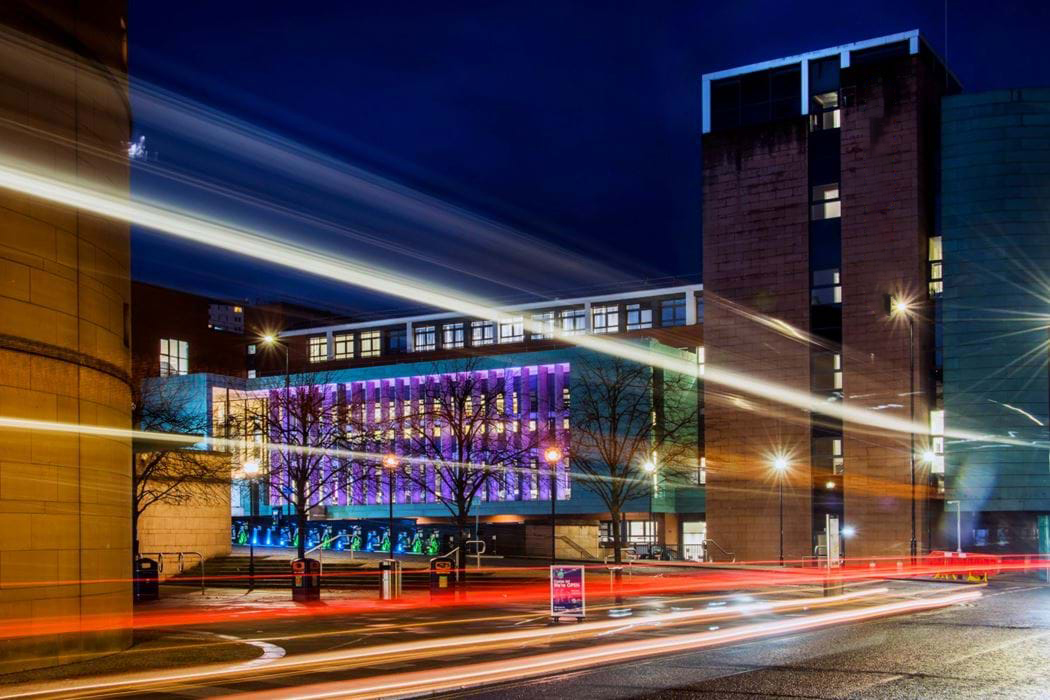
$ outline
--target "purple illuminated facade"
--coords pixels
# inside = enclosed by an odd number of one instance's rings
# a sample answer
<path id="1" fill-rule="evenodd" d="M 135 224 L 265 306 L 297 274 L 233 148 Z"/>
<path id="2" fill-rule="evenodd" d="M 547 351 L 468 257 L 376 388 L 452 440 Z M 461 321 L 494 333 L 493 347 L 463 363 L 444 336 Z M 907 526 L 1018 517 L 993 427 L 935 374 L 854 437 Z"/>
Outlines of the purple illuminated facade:
<path id="1" fill-rule="evenodd" d="M 567 362 L 471 371 L 474 380 L 491 395 L 499 396 L 501 430 L 486 438 L 495 441 L 513 441 L 515 447 L 531 446 L 520 459 L 498 470 L 498 478 L 489 479 L 479 496 L 482 501 L 550 501 L 550 471 L 542 456 L 543 450 L 556 444 L 567 456 L 570 447 L 569 392 L 570 366 Z M 434 465 L 418 461 L 417 449 L 404 430 L 390 429 L 391 423 L 436 390 L 434 385 L 464 377 L 466 373 L 448 372 L 407 376 L 329 382 L 323 386 L 326 416 L 337 416 L 339 405 L 360 412 L 361 428 L 386 433 L 377 453 L 405 456 L 404 468 L 416 471 L 413 479 L 397 472 L 393 497 L 397 504 L 432 504 L 453 496 L 439 478 Z M 333 484 L 318 504 L 329 507 L 369 506 L 389 503 L 386 473 L 360 464 L 350 464 L 347 479 L 320 479 Z M 282 490 L 290 487 L 279 449 L 269 452 L 270 503 L 280 503 Z M 571 498 L 571 484 L 564 459 L 556 465 L 556 496 L 559 501 Z M 279 403 L 282 387 L 273 387 L 266 390 L 253 390 L 249 381 L 245 399 L 265 397 Z M 445 456 L 452 455 L 450 431 L 446 425 L 440 438 Z M 340 457 L 325 457 L 322 470 L 340 471 L 330 462 Z M 428 431 L 435 429 L 433 420 L 422 426 Z M 279 443 L 278 435 L 271 433 L 268 440 Z"/>

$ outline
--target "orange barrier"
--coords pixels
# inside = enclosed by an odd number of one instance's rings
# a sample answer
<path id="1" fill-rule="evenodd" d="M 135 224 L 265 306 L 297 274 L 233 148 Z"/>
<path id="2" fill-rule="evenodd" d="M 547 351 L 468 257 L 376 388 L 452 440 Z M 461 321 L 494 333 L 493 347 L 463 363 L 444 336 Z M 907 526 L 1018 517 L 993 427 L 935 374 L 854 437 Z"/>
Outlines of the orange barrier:
<path id="1" fill-rule="evenodd" d="M 1002 557 L 997 555 L 981 554 L 950 551 L 933 551 L 923 559 L 927 566 L 938 570 L 932 575 L 936 578 L 948 580 L 974 582 L 987 582 L 989 577 L 1000 573 L 1002 568 Z"/>

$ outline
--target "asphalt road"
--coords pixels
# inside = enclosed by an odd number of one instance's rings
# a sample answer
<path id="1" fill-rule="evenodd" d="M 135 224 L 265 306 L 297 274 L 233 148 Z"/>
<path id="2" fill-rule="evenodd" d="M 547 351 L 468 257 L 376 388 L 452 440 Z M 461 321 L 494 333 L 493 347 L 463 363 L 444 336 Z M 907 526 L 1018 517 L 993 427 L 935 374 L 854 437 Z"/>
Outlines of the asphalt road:
<path id="1" fill-rule="evenodd" d="M 993 581 L 979 601 L 923 613 L 844 626 L 713 649 L 603 667 L 599 669 L 441 696 L 501 700 L 536 698 L 584 700 L 595 698 L 670 698 L 737 699 L 749 697 L 796 698 L 1050 698 L 1050 587 L 1021 579 Z"/>

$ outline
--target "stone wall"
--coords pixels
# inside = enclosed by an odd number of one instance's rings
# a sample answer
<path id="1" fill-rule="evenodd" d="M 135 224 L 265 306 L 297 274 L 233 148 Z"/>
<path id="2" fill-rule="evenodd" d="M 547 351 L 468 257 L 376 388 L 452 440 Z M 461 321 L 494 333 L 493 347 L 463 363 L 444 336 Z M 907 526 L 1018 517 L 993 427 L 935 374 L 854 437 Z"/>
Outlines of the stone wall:
<path id="1" fill-rule="evenodd" d="M 598 559 L 602 557 L 598 545 L 598 524 L 557 524 L 555 532 L 556 538 L 555 546 L 556 558 L 562 560 Z M 525 545 L 527 556 L 542 557 L 549 557 L 551 549 L 551 534 L 550 525 L 538 525 L 526 524 Z"/>
<path id="2" fill-rule="evenodd" d="M 74 661 L 121 648 L 130 642 L 131 587 L 130 488 L 131 445 L 125 438 L 81 436 L 74 432 L 0 429 L 0 624 L 25 631 L 26 636 L 0 640 L 0 672 Z M 76 425 L 130 428 L 129 355 L 129 232 L 126 224 L 94 218 L 80 211 L 44 203 L 9 190 L 0 190 L 0 416 Z M 0 160 L 6 167 L 54 178 L 76 178 L 82 183 L 128 192 L 127 145 L 130 120 L 123 49 L 124 3 L 101 0 L 90 3 L 2 3 L 0 9 Z M 59 633 L 34 629 L 45 622 L 57 625 Z M 103 631 L 85 630 L 86 625 L 102 621 Z"/>

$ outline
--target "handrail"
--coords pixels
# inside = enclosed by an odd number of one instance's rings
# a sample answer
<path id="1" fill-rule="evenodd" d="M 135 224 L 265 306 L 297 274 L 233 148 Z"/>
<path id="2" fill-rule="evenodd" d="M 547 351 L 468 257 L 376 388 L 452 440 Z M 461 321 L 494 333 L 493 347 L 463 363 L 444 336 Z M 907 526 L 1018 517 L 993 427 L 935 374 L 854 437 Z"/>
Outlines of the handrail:
<path id="1" fill-rule="evenodd" d="M 324 545 L 330 545 L 335 542 L 344 537 L 349 537 L 348 533 L 343 533 L 320 543 L 309 549 L 304 552 L 304 558 L 308 555 L 316 551 L 320 552 L 318 557 L 319 563 L 318 575 L 323 575 L 323 557 Z M 354 560 L 353 553 L 354 549 L 351 549 L 351 560 Z M 294 562 L 297 557 L 294 557 L 288 561 L 290 563 Z"/>
<path id="2" fill-rule="evenodd" d="M 705 549 L 705 560 L 708 560 L 708 546 L 709 544 L 713 545 L 726 556 L 730 557 L 732 562 L 735 562 L 735 554 L 726 550 L 714 540 L 710 539 L 703 539 L 702 543 Z"/>
<path id="3" fill-rule="evenodd" d="M 439 555 L 430 559 L 429 562 L 432 563 L 438 559 L 450 557 L 455 554 L 461 549 L 458 546 L 444 555 Z"/>
<path id="4" fill-rule="evenodd" d="M 481 568 L 481 556 L 486 550 L 486 544 L 484 540 L 480 539 L 468 540 L 464 543 L 465 545 L 476 544 L 480 544 L 481 546 L 477 548 L 475 553 L 476 557 L 476 568 Z"/>
<path id="5" fill-rule="evenodd" d="M 571 538 L 565 535 L 557 535 L 556 538 L 568 545 L 578 553 L 582 554 L 584 559 L 589 560 L 596 560 L 597 558 Z"/>
<path id="6" fill-rule="evenodd" d="M 156 556 L 158 560 L 158 575 L 163 572 L 164 560 L 164 556 L 177 556 L 178 574 L 184 573 L 185 568 L 185 562 L 184 560 L 186 555 L 194 555 L 198 557 L 200 564 L 200 578 L 202 595 L 205 595 L 205 559 L 200 552 L 186 550 L 188 551 L 168 552 L 139 552 L 139 558 L 144 558 L 148 555 Z"/>

